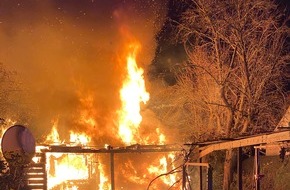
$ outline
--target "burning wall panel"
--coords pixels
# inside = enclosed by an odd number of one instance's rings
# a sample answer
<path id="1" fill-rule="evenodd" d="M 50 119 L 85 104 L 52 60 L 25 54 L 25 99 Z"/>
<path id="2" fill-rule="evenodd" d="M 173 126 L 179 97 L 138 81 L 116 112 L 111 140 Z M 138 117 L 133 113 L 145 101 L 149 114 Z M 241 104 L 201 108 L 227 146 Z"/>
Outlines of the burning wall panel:
<path id="1" fill-rule="evenodd" d="M 132 153 L 132 150 L 124 148 L 123 152 L 113 153 L 114 149 L 103 152 L 103 149 L 91 149 L 87 147 L 81 151 L 91 151 L 96 153 L 85 153 L 79 154 L 80 150 L 74 149 L 72 148 L 70 153 L 57 153 L 47 152 L 46 155 L 47 160 L 46 169 L 48 180 L 48 190 L 63 189 L 82 189 L 86 187 L 90 187 L 90 189 L 109 190 L 112 186 L 112 181 L 117 189 L 146 189 L 149 184 L 151 188 L 167 188 L 172 186 L 172 189 L 180 189 L 181 183 L 174 184 L 180 179 L 180 174 L 176 173 L 173 169 L 182 163 L 183 159 L 176 160 L 177 158 L 175 154 L 171 153 L 170 154 L 166 153 L 151 152 L 142 153 L 141 149 L 139 153 Z M 157 176 L 169 173 L 156 180 L 151 185 L 150 182 Z M 57 150 L 61 152 L 61 147 Z M 114 155 L 112 158 L 112 152 Z M 112 174 L 114 177 L 112 180 Z"/>

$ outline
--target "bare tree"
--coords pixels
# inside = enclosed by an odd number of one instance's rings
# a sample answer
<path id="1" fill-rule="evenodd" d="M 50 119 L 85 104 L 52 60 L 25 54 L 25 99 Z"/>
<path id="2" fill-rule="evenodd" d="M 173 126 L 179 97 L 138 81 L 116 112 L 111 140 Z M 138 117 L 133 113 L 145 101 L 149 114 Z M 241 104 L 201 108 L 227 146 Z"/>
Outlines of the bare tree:
<path id="1" fill-rule="evenodd" d="M 32 107 L 31 102 L 28 101 L 28 91 L 23 88 L 16 71 L 10 70 L 8 69 L 6 65 L 0 62 L 0 126 L 4 121 L 4 124 L 6 119 L 9 124 L 9 120 L 11 120 L 21 122 L 27 122 L 30 118 L 30 112 L 29 108 Z"/>
<path id="2" fill-rule="evenodd" d="M 178 37 L 182 40 L 189 59 L 189 64 L 179 77 L 175 92 L 180 94 L 183 98 L 183 105 L 188 104 L 189 111 L 192 115 L 192 119 L 199 122 L 192 128 L 204 128 L 208 131 L 213 131 L 218 135 L 226 137 L 234 137 L 246 133 L 250 134 L 273 129 L 279 119 L 277 115 L 281 114 L 285 106 L 283 87 L 282 73 L 285 66 L 285 61 L 290 59 L 287 53 L 283 51 L 288 30 L 282 20 L 282 15 L 278 11 L 277 7 L 271 0 L 259 0 L 255 1 L 245 0 L 224 0 L 220 1 L 210 0 L 192 0 L 189 9 L 182 15 L 182 19 L 178 26 Z M 232 150 L 227 150 L 224 171 L 224 189 L 229 189 L 231 178 L 231 166 Z"/>
<path id="3" fill-rule="evenodd" d="M 15 74 L 15 73 L 5 68 L 4 64 L 0 62 L 0 111 L 0 118 L 5 116 L 4 115 L 6 114 L 5 110 L 7 110 L 11 102 L 10 99 L 12 93 L 16 91 L 17 88 L 16 85 L 15 81 L 13 77 Z M 3 117 L 2 119 L 4 119 Z"/>

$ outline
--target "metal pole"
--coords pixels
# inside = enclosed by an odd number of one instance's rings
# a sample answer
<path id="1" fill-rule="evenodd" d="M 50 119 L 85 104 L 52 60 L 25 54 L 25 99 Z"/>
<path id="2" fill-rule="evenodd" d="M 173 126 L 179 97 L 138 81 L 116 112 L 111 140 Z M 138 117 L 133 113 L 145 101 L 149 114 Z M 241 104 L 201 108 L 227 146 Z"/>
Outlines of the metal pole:
<path id="1" fill-rule="evenodd" d="M 186 171 L 186 165 L 184 164 L 182 168 L 182 190 L 186 190 L 186 174 L 187 176 Z"/>
<path id="2" fill-rule="evenodd" d="M 259 159 L 259 148 L 255 148 L 255 190 L 260 190 L 260 181 L 259 183 L 260 178 L 260 174 Z"/>
<path id="3" fill-rule="evenodd" d="M 203 184 L 203 178 L 202 180 L 203 175 L 201 174 L 203 174 L 202 170 L 202 166 L 199 167 L 200 183 L 200 190 L 202 190 Z M 200 157 L 199 162 L 202 163 L 202 158 L 201 159 Z"/>
<path id="4" fill-rule="evenodd" d="M 208 170 L 207 174 L 207 178 L 208 182 L 207 180 L 208 187 L 208 190 L 213 190 L 213 185 L 212 172 L 212 168 L 210 164 L 207 169 Z"/>
<path id="5" fill-rule="evenodd" d="M 237 166 L 238 182 L 238 190 L 242 190 L 243 189 L 242 184 L 242 149 L 240 146 L 238 149 L 237 160 L 238 164 L 237 162 Z"/>
<path id="6" fill-rule="evenodd" d="M 115 190 L 114 174 L 114 154 L 112 151 L 110 154 L 110 162 L 111 168 L 110 166 L 111 170 L 111 190 Z"/>

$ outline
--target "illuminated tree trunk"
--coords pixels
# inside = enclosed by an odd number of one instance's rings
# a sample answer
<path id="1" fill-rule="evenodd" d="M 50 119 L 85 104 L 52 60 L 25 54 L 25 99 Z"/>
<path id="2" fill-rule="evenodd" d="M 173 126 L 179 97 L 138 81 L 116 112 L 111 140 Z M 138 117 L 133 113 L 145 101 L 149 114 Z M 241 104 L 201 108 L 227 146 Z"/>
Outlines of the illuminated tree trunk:
<path id="1" fill-rule="evenodd" d="M 230 188 L 231 183 L 232 181 L 232 177 L 233 177 L 232 175 L 233 161 L 232 157 L 233 159 L 233 152 L 231 148 L 230 150 L 226 150 L 225 160 L 224 165 L 224 173 L 223 186 L 223 190 L 229 190 Z"/>

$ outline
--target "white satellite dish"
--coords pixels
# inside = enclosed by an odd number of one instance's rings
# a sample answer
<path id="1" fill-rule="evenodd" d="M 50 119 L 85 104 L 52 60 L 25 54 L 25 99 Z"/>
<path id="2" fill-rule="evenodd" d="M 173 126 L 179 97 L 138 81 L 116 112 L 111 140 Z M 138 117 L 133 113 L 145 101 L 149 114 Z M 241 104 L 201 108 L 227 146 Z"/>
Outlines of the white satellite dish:
<path id="1" fill-rule="evenodd" d="M 32 134 L 29 130 L 29 129 L 23 126 L 19 125 L 14 125 L 6 130 L 3 136 L 2 135 L 1 149 L 4 157 L 8 163 L 23 165 L 28 164 L 30 163 L 35 153 L 35 140 Z"/>

